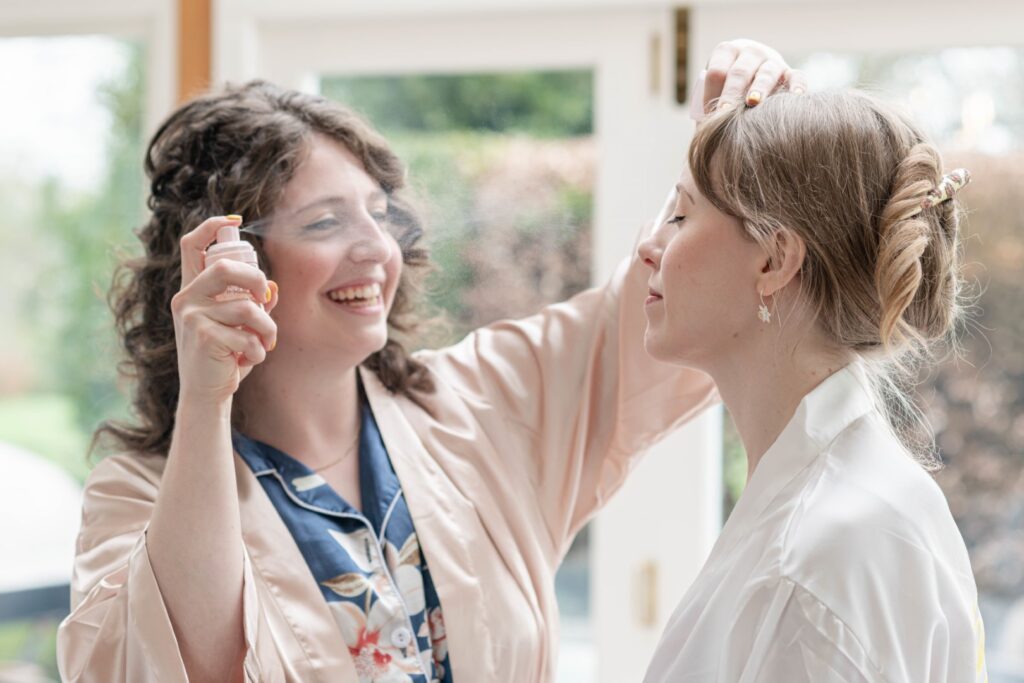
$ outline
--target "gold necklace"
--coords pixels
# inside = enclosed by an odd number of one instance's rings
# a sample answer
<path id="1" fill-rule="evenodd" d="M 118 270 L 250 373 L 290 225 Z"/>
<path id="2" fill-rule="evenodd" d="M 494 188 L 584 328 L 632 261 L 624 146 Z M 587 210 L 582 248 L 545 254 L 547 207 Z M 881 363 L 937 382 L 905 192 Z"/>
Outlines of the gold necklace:
<path id="1" fill-rule="evenodd" d="M 357 438 L 353 444 L 347 449 L 342 456 L 335 460 L 312 470 L 314 473 L 318 473 L 335 466 L 341 463 L 349 457 L 355 450 L 359 442 L 358 435 Z"/>

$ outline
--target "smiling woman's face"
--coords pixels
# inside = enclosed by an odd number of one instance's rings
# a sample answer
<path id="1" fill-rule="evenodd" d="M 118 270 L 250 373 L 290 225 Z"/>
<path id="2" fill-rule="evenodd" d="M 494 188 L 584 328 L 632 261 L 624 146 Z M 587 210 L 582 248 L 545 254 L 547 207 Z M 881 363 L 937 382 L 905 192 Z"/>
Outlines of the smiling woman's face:
<path id="1" fill-rule="evenodd" d="M 355 365 L 384 346 L 387 339 L 387 318 L 397 289 L 402 267 L 401 250 L 384 223 L 388 208 L 388 197 L 355 156 L 343 144 L 319 135 L 312 137 L 310 153 L 285 188 L 274 219 L 264 236 L 264 249 L 279 288 L 279 303 L 272 312 L 279 329 L 278 354 L 296 351 L 345 355 Z"/>
<path id="2" fill-rule="evenodd" d="M 645 338 L 646 350 L 655 358 L 707 370 L 751 336 L 760 323 L 757 316 L 759 300 L 755 282 L 767 258 L 763 248 L 747 236 L 738 220 L 721 212 L 698 192 L 687 168 L 680 177 L 674 203 L 666 218 L 639 247 L 639 255 L 652 271 L 649 281 L 651 293 L 644 305 L 648 323 Z"/>

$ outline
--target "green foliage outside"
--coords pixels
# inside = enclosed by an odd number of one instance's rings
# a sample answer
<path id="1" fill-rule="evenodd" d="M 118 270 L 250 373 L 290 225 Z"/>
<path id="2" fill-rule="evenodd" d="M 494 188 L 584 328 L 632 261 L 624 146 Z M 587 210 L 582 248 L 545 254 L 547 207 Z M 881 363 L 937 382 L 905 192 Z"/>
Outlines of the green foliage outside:
<path id="1" fill-rule="evenodd" d="M 592 72 L 588 71 L 549 71 L 490 74 L 347 77 L 324 78 L 321 88 L 322 94 L 335 100 L 353 105 L 381 130 L 391 134 L 401 131 L 437 132 L 462 131 L 525 133 L 535 137 L 573 137 L 592 134 L 593 128 Z"/>
<path id="2" fill-rule="evenodd" d="M 428 306 L 445 313 L 446 329 L 421 341 L 432 344 L 452 342 L 471 329 L 498 317 L 528 314 L 553 298 L 565 298 L 589 283 L 589 228 L 592 216 L 592 193 L 589 181 L 566 177 L 554 169 L 572 165 L 581 170 L 594 163 L 585 153 L 576 160 L 567 160 L 573 140 L 590 141 L 593 128 L 593 76 L 589 70 L 496 74 L 347 77 L 325 77 L 321 83 L 321 93 L 361 113 L 386 136 L 409 169 L 410 189 L 427 219 L 427 239 L 436 268 L 428 284 Z M 559 265 L 571 264 L 566 272 L 556 266 L 555 283 L 545 282 L 541 274 L 525 275 L 530 259 L 525 258 L 526 242 L 533 240 L 560 256 Z M 514 293 L 488 274 L 520 269 Z M 509 158 L 524 153 L 537 155 L 532 169 L 518 165 Z M 505 195 L 505 202 L 489 203 L 484 196 Z M 532 183 L 537 190 L 521 196 L 517 193 Z"/>
<path id="3" fill-rule="evenodd" d="M 142 119 L 144 50 L 138 44 L 124 44 L 127 56 L 124 71 L 112 77 L 96 94 L 112 118 L 106 146 L 107 169 L 96 190 L 88 194 L 73 193 L 52 179 L 34 187 L 2 177 L 2 194 L 15 209 L 9 227 L 0 232 L 0 244 L 15 269 L 23 266 L 25 273 L 9 272 L 9 295 L 16 296 L 14 331 L 28 361 L 23 380 L 15 381 L 14 392 L 0 396 L 0 442 L 13 444 L 46 458 L 63 468 L 79 481 L 84 481 L 90 467 L 86 457 L 91 434 L 99 420 L 126 414 L 126 400 L 116 386 L 117 342 L 105 298 L 120 249 L 133 247 L 132 229 L 140 223 L 143 205 L 142 144 Z M 0 663 L 12 661 L 35 662 L 43 674 L 57 681 L 55 645 L 57 619 L 43 618 L 33 621 L 0 624 Z"/>
<path id="4" fill-rule="evenodd" d="M 124 72 L 111 78 L 96 94 L 113 119 L 107 144 L 107 171 L 94 193 L 74 194 L 51 179 L 36 188 L 19 223 L 24 232 L 19 236 L 5 235 L 4 242 L 18 240 L 17 249 L 30 260 L 40 253 L 33 279 L 37 285 L 20 290 L 18 329 L 29 348 L 33 379 L 29 392 L 0 398 L 0 440 L 18 445 L 57 462 L 81 482 L 89 469 L 85 456 L 91 432 L 100 420 L 125 414 L 125 399 L 116 386 L 117 342 L 105 296 L 121 249 L 132 246 L 131 230 L 140 223 L 143 205 L 142 150 L 143 51 L 140 45 L 126 44 L 127 58 Z"/>

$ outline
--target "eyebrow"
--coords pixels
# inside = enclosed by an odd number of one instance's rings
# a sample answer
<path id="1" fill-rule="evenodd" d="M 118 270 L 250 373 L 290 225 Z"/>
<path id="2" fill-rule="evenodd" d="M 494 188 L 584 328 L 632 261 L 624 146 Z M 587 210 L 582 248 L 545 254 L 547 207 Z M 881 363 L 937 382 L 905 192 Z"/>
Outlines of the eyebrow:
<path id="1" fill-rule="evenodd" d="M 682 192 L 681 193 L 685 194 L 691 203 L 692 204 L 696 204 L 692 196 L 683 186 L 682 183 L 677 183 L 675 187 L 678 193 Z"/>
<path id="2" fill-rule="evenodd" d="M 306 211 L 310 209 L 322 206 L 335 205 L 339 204 L 343 205 L 348 203 L 348 198 L 338 195 L 334 195 L 318 199 L 294 211 L 295 215 Z M 376 190 L 370 196 L 368 202 L 373 203 L 381 201 L 387 201 L 387 194 L 382 190 Z"/>

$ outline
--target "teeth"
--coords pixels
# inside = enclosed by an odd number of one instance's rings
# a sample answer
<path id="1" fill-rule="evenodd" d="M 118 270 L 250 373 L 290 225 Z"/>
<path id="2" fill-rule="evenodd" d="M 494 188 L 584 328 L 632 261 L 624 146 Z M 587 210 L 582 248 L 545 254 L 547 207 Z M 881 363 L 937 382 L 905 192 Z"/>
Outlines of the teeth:
<path id="1" fill-rule="evenodd" d="M 375 299 L 381 295 L 381 288 L 379 283 L 374 283 L 370 285 L 359 287 L 351 287 L 332 291 L 328 293 L 329 298 L 336 301 L 345 301 L 359 299 Z"/>

